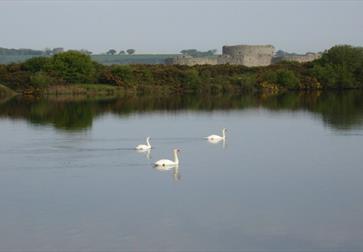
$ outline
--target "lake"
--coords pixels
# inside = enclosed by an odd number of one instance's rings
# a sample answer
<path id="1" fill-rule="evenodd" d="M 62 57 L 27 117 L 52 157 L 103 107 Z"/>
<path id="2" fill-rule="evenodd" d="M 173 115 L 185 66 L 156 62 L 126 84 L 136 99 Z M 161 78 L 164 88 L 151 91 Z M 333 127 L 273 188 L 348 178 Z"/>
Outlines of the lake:
<path id="1" fill-rule="evenodd" d="M 229 96 L 134 97 L 94 100 L 64 97 L 44 99 L 30 98 L 16 98 L 0 103 L 0 251 L 363 251 L 363 93 L 354 91 L 340 93 L 294 93 L 277 95 Z M 181 150 L 179 167 L 164 171 L 154 168 L 152 163 L 161 158 L 173 159 L 172 151 L 175 147 Z M 226 141 L 212 144 L 202 137 L 212 134 L 220 134 L 223 127 L 227 128 Z M 144 143 L 148 135 L 153 148 L 150 152 L 140 153 L 134 150 L 135 145 Z"/>

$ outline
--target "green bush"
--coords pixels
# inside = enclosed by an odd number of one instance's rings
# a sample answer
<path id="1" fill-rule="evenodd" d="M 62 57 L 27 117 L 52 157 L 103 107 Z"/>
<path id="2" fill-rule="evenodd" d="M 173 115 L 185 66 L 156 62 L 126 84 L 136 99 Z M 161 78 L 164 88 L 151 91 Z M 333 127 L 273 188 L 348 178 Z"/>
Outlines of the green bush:
<path id="1" fill-rule="evenodd" d="M 128 65 L 112 65 L 111 68 L 111 73 L 115 76 L 126 82 L 130 82 L 131 81 L 133 76 L 131 67 Z"/>
<path id="2" fill-rule="evenodd" d="M 56 76 L 62 79 L 67 83 L 90 83 L 95 82 L 95 74 L 96 64 L 92 61 L 90 56 L 80 52 L 76 51 L 67 51 L 69 52 L 59 53 L 52 57 L 50 62 L 47 66 L 45 70 L 51 74 Z"/>
<path id="3" fill-rule="evenodd" d="M 51 60 L 50 58 L 42 57 L 36 57 L 26 60 L 22 65 L 24 70 L 34 73 L 41 71 L 45 69 L 50 66 L 49 65 Z"/>
<path id="4" fill-rule="evenodd" d="M 41 71 L 36 73 L 30 77 L 30 82 L 33 87 L 40 88 L 44 88 L 50 85 L 55 84 L 56 81 L 50 76 L 46 73 Z"/>
<path id="5" fill-rule="evenodd" d="M 185 88 L 189 90 L 197 90 L 198 86 L 199 86 L 200 82 L 199 72 L 195 69 L 189 69 L 184 72 L 184 78 L 183 83 Z"/>
<path id="6" fill-rule="evenodd" d="M 294 71 L 287 69 L 272 69 L 262 73 L 260 78 L 260 82 L 265 82 L 285 88 L 290 89 L 298 89 L 300 86 L 300 81 L 299 79 L 294 72 Z"/>
<path id="7" fill-rule="evenodd" d="M 323 53 L 322 58 L 312 63 L 311 74 L 316 77 L 323 86 L 329 88 L 350 88 L 363 87 L 363 47 L 354 47 L 346 45 L 340 46 L 335 46 Z"/>
<path id="8" fill-rule="evenodd" d="M 249 74 L 244 74 L 240 77 L 241 83 L 242 85 L 247 86 L 252 86 L 256 84 L 256 74 L 252 73 L 247 73 Z"/>
<path id="9" fill-rule="evenodd" d="M 238 77 L 237 78 L 237 83 L 241 90 L 251 91 L 254 90 L 257 82 L 256 74 L 252 73 L 245 73 Z"/>

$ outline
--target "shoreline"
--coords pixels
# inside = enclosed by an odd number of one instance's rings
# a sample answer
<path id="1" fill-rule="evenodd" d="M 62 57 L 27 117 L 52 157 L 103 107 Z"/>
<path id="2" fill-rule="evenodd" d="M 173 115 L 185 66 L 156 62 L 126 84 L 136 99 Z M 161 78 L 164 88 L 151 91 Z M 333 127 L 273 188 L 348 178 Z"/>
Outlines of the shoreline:
<path id="1" fill-rule="evenodd" d="M 38 88 L 19 90 L 15 91 L 5 86 L 0 84 L 0 100 L 7 100 L 15 96 L 30 97 L 30 96 L 37 97 L 42 97 L 46 98 L 49 97 L 86 98 L 94 99 L 107 98 L 121 97 L 130 95 L 133 96 L 145 95 L 156 96 L 179 95 L 210 95 L 214 96 L 225 95 L 237 95 L 254 94 L 275 95 L 285 93 L 309 93 L 331 91 L 335 92 L 354 91 L 361 91 L 363 88 L 346 88 L 342 89 L 334 88 L 316 88 L 290 89 L 282 88 L 277 85 L 271 84 L 262 86 L 260 89 L 250 90 L 242 90 L 235 87 L 231 87 L 214 92 L 210 90 L 204 92 L 192 90 L 179 90 L 172 87 L 164 87 L 156 86 L 127 88 L 106 84 L 80 84 L 58 85 L 53 85 L 42 89 Z"/>

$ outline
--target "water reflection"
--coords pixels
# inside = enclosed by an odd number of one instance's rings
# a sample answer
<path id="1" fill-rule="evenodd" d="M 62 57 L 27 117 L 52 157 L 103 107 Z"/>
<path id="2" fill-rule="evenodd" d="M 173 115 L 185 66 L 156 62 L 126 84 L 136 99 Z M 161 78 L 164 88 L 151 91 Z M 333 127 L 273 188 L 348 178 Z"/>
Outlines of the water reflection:
<path id="1" fill-rule="evenodd" d="M 176 250 L 233 251 L 362 251 L 363 221 L 362 184 L 362 129 L 363 99 L 359 92 L 318 94 L 286 94 L 277 96 L 209 97 L 184 96 L 175 98 L 133 97 L 96 101 L 13 99 L 0 105 L 0 196 L 2 203 L 0 210 L 0 251 L 36 251 L 59 250 L 82 251 L 91 248 L 95 251 L 141 251 L 145 250 L 164 251 Z M 152 163 L 160 158 L 173 158 L 171 150 L 174 146 L 183 149 L 180 166 L 152 167 Z M 211 133 L 220 134 L 219 129 L 224 126 L 229 128 L 227 152 L 221 149 L 222 141 L 213 146 L 202 137 Z M 145 141 L 140 138 L 152 133 L 153 159 L 149 161 L 135 150 L 136 145 Z M 175 111 L 184 109 L 205 110 L 221 110 L 215 113 L 153 113 L 123 118 L 132 112 Z M 18 118 L 34 124 L 48 124 L 55 127 L 30 127 L 23 121 L 2 120 L 2 118 Z M 343 134 L 331 134 L 330 128 L 322 127 L 322 123 L 339 130 Z M 246 113 L 239 111 L 250 107 Z"/>
<path id="2" fill-rule="evenodd" d="M 154 164 L 154 168 L 159 171 L 166 171 L 173 170 L 173 177 L 175 181 L 176 181 L 180 180 L 179 167 L 179 158 L 178 154 L 180 153 L 180 149 L 174 149 L 173 152 L 174 160 L 165 159 L 161 159 L 155 162 Z"/>
<path id="3" fill-rule="evenodd" d="M 181 179 L 181 177 L 179 169 L 179 165 L 170 165 L 166 166 L 154 166 L 155 170 L 162 172 L 169 171 L 171 171 L 172 169 L 173 173 L 172 174 L 174 182 L 175 181 L 180 181 Z"/>
<path id="4" fill-rule="evenodd" d="M 151 149 L 136 149 L 136 152 L 140 153 L 145 154 L 146 158 L 149 160 L 151 160 Z"/>
<path id="5" fill-rule="evenodd" d="M 207 139 L 208 142 L 212 144 L 222 144 L 222 148 L 225 149 L 226 147 L 226 139 L 224 138 L 220 139 Z"/>
<path id="6" fill-rule="evenodd" d="M 261 94 L 237 96 L 219 96 L 215 97 L 190 95 L 167 97 L 139 96 L 135 96 L 98 100 L 92 100 L 76 97 L 43 99 L 28 97 L 16 97 L 7 101 L 0 103 L 0 118 L 25 119 L 36 125 L 52 124 L 55 128 L 65 130 L 83 130 L 92 126 L 93 119 L 105 113 L 111 113 L 126 116 L 134 112 L 168 111 L 191 110 L 221 110 L 238 109 L 257 108 L 261 107 L 270 110 L 277 111 L 284 110 L 293 111 L 304 110 L 318 115 L 326 125 L 336 129 L 353 129 L 362 125 L 363 121 L 363 92 L 359 91 L 346 91 L 341 92 L 289 93 L 274 95 Z"/>

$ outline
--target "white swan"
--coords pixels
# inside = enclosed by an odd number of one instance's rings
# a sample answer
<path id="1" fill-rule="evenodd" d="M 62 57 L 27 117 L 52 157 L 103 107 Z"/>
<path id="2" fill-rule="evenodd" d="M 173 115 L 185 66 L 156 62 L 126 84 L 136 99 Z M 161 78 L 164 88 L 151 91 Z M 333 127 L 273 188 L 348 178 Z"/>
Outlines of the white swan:
<path id="1" fill-rule="evenodd" d="M 216 143 L 222 140 L 225 140 L 226 136 L 226 134 L 225 134 L 227 130 L 228 129 L 223 128 L 222 131 L 222 136 L 216 135 L 211 135 L 205 138 L 209 140 L 208 141 L 212 143 Z"/>
<path id="2" fill-rule="evenodd" d="M 150 150 L 152 148 L 149 141 L 150 139 L 150 137 L 147 137 L 146 139 L 146 143 L 148 144 L 144 145 L 146 144 L 141 144 L 136 146 L 136 150 Z"/>
<path id="3" fill-rule="evenodd" d="M 178 166 L 179 164 L 178 152 L 180 152 L 180 150 L 179 149 L 175 149 L 173 150 L 174 156 L 174 161 L 166 159 L 161 159 L 154 163 L 154 166 L 159 167 L 168 167 L 166 168 L 173 166 Z"/>

